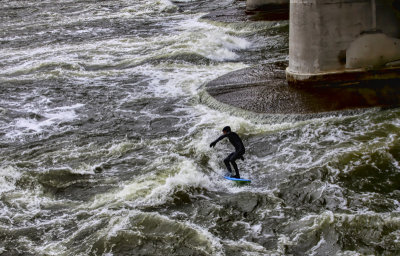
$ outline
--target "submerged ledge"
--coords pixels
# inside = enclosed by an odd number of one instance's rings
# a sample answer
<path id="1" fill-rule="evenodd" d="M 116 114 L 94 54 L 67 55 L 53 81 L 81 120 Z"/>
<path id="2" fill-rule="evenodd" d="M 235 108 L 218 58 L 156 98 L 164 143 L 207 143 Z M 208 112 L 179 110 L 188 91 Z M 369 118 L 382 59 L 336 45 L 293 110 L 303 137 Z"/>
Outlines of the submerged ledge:
<path id="1" fill-rule="evenodd" d="M 360 81 L 359 83 L 350 85 L 334 85 L 314 87 L 292 87 L 288 85 L 285 75 L 286 62 L 277 63 L 254 66 L 229 73 L 210 82 L 205 85 L 205 89 L 210 96 L 223 103 L 248 111 L 265 114 L 309 114 L 327 112 L 334 112 L 348 110 L 356 110 L 377 107 L 390 108 L 400 106 L 400 82 L 396 80 L 370 81 Z"/>
<path id="2" fill-rule="evenodd" d="M 269 5 L 257 10 L 246 10 L 246 1 L 235 1 L 231 6 L 222 8 L 218 10 L 214 10 L 207 14 L 201 18 L 204 19 L 220 22 L 235 22 L 258 21 L 270 21 L 289 20 L 289 4 L 275 5 Z"/>

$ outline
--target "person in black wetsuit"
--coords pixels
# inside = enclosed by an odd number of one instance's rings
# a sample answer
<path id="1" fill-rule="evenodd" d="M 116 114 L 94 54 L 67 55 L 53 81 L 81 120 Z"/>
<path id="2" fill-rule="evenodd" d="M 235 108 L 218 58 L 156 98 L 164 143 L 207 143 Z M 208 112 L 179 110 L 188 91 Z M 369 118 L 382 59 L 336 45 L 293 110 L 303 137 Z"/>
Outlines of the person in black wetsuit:
<path id="1" fill-rule="evenodd" d="M 231 127 L 227 126 L 222 129 L 223 134 L 217 139 L 210 144 L 210 147 L 214 147 L 219 141 L 227 137 L 232 145 L 235 147 L 235 152 L 232 153 L 227 156 L 224 160 L 225 166 L 226 164 L 227 170 L 231 173 L 231 177 L 238 178 L 240 178 L 239 170 L 235 161 L 238 159 L 240 159 L 244 160 L 243 156 L 245 153 L 245 148 L 241 139 L 238 135 L 237 133 L 231 131 Z M 232 170 L 230 164 L 232 164 L 236 174 L 232 176 Z"/>

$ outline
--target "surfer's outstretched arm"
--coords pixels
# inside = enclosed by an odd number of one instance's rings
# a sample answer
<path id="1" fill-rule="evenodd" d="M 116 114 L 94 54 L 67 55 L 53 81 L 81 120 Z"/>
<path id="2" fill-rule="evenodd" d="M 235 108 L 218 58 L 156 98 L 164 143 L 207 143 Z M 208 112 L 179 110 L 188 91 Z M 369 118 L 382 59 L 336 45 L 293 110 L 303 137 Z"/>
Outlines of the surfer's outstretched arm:
<path id="1" fill-rule="evenodd" d="M 218 142 L 228 136 L 225 134 L 223 135 L 222 135 L 217 139 L 210 144 L 210 147 L 214 147 Z"/>

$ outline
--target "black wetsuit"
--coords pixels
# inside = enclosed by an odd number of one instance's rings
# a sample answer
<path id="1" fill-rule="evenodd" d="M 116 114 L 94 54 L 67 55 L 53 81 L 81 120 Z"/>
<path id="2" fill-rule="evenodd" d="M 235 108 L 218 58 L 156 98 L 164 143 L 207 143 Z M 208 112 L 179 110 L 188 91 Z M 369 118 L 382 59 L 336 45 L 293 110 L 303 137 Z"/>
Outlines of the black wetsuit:
<path id="1" fill-rule="evenodd" d="M 211 147 L 215 146 L 216 143 L 223 139 L 227 137 L 232 145 L 235 147 L 235 152 L 232 153 L 227 156 L 224 160 L 224 162 L 228 170 L 228 171 L 232 173 L 232 170 L 230 164 L 232 164 L 236 173 L 235 177 L 240 177 L 239 171 L 237 165 L 235 161 L 238 159 L 242 159 L 243 161 L 243 156 L 245 153 L 245 148 L 241 139 L 235 132 L 229 132 L 221 136 L 216 140 L 210 144 Z"/>

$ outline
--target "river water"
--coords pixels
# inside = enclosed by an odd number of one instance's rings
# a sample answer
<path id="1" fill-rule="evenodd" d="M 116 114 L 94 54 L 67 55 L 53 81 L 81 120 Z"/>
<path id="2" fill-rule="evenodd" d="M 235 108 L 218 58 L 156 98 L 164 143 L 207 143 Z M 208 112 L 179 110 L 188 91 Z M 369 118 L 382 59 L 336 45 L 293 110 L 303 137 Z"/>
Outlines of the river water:
<path id="1" fill-rule="evenodd" d="M 62 0 L 42 1 L 2 0 L 0 8 L 0 255 L 396 255 L 400 254 L 400 109 L 372 109 L 356 115 L 335 115 L 299 121 L 272 122 L 205 104 L 204 84 L 226 73 L 260 63 L 274 63 L 287 61 L 288 37 L 288 22 L 250 22 L 232 23 L 216 22 L 200 19 L 209 12 L 237 4 L 229 0 L 194 1 L 142 0 L 126 1 Z M 253 179 L 251 185 L 239 186 L 221 178 L 224 156 L 233 150 L 228 142 L 220 142 L 214 150 L 208 144 L 217 137 L 226 124 L 241 135 L 247 148 L 244 162 L 239 162 L 242 177 Z"/>

